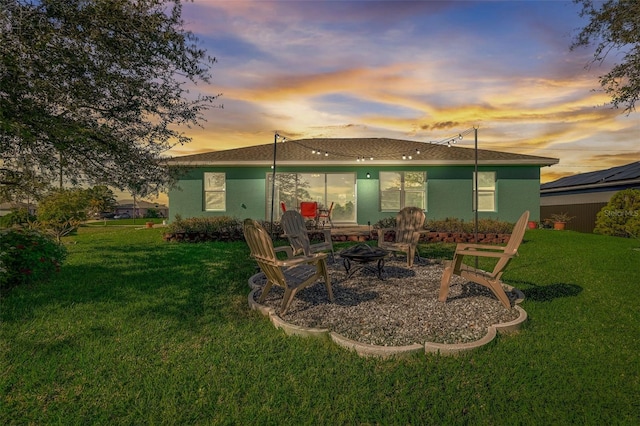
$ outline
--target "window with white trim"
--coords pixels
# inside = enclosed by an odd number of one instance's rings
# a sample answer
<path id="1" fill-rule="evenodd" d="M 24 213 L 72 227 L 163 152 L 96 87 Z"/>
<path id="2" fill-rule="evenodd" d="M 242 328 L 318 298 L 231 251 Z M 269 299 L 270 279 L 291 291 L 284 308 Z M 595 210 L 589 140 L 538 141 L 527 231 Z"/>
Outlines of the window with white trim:
<path id="1" fill-rule="evenodd" d="M 379 172 L 380 186 L 380 211 L 398 211 L 405 207 L 418 207 L 422 209 L 426 209 L 426 172 L 410 171 L 403 172 Z"/>
<path id="2" fill-rule="evenodd" d="M 496 211 L 496 172 L 478 172 L 478 211 Z M 475 208 L 475 199 L 476 201 L 475 192 L 475 173 L 474 171 L 473 188 L 472 192 L 473 194 L 473 205 Z"/>
<path id="3" fill-rule="evenodd" d="M 226 177 L 225 173 L 211 172 L 204 172 L 204 211 L 226 211 Z"/>

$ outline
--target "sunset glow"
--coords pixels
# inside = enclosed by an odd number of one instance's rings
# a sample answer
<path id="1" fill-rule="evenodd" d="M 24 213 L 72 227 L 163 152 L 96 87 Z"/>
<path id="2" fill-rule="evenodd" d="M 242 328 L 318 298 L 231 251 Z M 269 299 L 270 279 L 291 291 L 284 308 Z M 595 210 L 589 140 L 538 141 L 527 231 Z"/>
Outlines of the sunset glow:
<path id="1" fill-rule="evenodd" d="M 176 156 L 269 143 L 275 131 L 290 138 L 339 137 L 385 137 L 423 141 L 437 140 L 478 125 L 480 148 L 560 158 L 559 164 L 542 169 L 542 183 L 564 176 L 607 168 L 640 160 L 640 112 L 627 116 L 607 105 L 608 97 L 599 90 L 598 77 L 606 72 L 613 62 L 587 67 L 594 51 L 588 49 L 568 50 L 573 37 L 586 22 L 578 16 L 579 6 L 569 1 L 250 1 L 197 0 L 184 6 L 185 27 L 194 32 L 210 55 L 216 57 L 211 86 L 193 88 L 193 92 L 224 95 L 218 100 L 225 107 L 208 111 L 202 129 L 185 129 L 194 142 L 168 152 Z M 473 140 L 461 141 L 471 147 Z"/>

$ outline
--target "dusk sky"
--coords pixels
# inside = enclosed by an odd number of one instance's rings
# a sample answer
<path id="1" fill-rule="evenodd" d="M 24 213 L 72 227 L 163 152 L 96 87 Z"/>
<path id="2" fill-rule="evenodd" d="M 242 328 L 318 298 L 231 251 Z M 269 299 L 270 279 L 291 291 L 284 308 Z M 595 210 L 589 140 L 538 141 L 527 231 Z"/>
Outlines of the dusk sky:
<path id="1" fill-rule="evenodd" d="M 588 67 L 594 48 L 569 51 L 573 37 L 586 21 L 579 17 L 580 6 L 568 1 L 235 1 L 200 0 L 185 4 L 183 14 L 187 28 L 195 34 L 211 56 L 216 56 L 211 85 L 198 87 L 204 94 L 224 94 L 218 101 L 225 107 L 208 111 L 204 128 L 185 130 L 194 140 L 167 153 L 174 156 L 270 143 L 276 130 L 291 139 L 322 137 L 384 137 L 422 141 L 437 141 L 478 125 L 480 148 L 559 158 L 560 164 L 542 169 L 542 183 L 567 175 L 603 169 L 640 160 L 640 111 L 627 115 L 606 105 L 609 98 L 599 90 L 599 79 L 621 55 L 611 54 L 607 64 Z M 467 138 L 459 145 L 473 148 L 473 138 Z"/>

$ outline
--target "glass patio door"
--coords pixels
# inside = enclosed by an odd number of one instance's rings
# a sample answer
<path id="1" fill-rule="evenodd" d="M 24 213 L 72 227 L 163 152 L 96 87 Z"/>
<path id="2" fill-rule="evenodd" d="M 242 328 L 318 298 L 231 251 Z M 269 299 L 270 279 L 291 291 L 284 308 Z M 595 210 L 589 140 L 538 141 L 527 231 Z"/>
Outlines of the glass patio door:
<path id="1" fill-rule="evenodd" d="M 339 222 L 352 223 L 356 222 L 356 201 L 355 190 L 356 177 L 355 173 L 276 173 L 276 179 L 274 209 L 274 217 L 279 219 L 282 213 L 280 206 L 281 201 L 289 209 L 298 208 L 301 201 L 314 201 L 324 208 L 328 209 L 333 201 L 332 219 L 334 223 Z M 272 185 L 271 184 L 272 174 L 267 175 L 267 203 L 266 214 L 270 217 Z"/>

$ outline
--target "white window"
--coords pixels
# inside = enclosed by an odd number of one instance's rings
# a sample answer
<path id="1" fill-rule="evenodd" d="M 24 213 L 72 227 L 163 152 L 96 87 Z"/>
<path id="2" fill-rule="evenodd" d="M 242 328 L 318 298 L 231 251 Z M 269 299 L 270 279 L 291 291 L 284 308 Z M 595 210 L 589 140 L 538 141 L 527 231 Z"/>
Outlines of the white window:
<path id="1" fill-rule="evenodd" d="M 225 173 L 204 172 L 204 207 L 205 211 L 226 211 L 226 178 Z"/>
<path id="2" fill-rule="evenodd" d="M 422 209 L 426 209 L 426 172 L 380 172 L 380 211 L 398 211 L 405 207 L 418 207 Z"/>
<path id="3" fill-rule="evenodd" d="M 478 211 L 496 211 L 496 172 L 478 172 Z M 475 192 L 475 174 L 474 172 L 473 189 L 473 205 L 475 211 L 475 199 L 476 201 Z"/>

